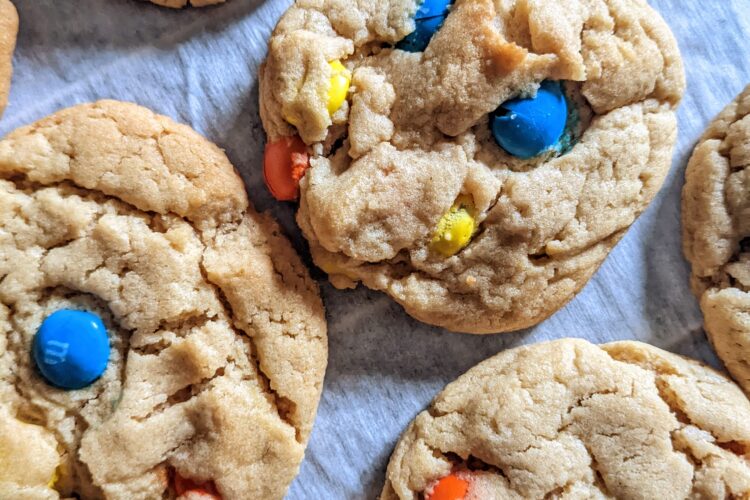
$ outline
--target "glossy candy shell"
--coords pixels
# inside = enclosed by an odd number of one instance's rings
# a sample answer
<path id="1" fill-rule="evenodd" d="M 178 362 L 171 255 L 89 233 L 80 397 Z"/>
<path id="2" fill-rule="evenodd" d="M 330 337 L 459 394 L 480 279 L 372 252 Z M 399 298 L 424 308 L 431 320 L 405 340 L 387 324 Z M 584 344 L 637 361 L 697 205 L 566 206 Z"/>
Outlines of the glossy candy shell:
<path id="1" fill-rule="evenodd" d="M 434 34 L 438 31 L 443 24 L 449 12 L 449 8 L 452 2 L 449 0 L 427 0 L 420 5 L 415 15 L 415 22 L 416 26 L 415 30 L 397 44 L 398 49 L 410 52 L 421 52 L 425 50 Z"/>
<path id="2" fill-rule="evenodd" d="M 565 129 L 568 113 L 567 102 L 559 82 L 546 81 L 542 84 L 535 97 L 509 100 L 502 104 L 492 117 L 492 132 L 498 144 L 510 154 L 522 159 L 528 159 L 539 155 L 552 148 L 557 144 Z"/>
<path id="3" fill-rule="evenodd" d="M 297 199 L 299 195 L 299 180 L 295 174 L 295 167 L 301 161 L 307 162 L 306 144 L 297 136 L 283 137 L 276 141 L 267 144 L 264 153 L 264 179 L 267 186 L 274 198 L 280 201 L 292 201 Z"/>
<path id="4" fill-rule="evenodd" d="M 468 492 L 469 482 L 452 474 L 441 479 L 434 487 L 430 495 L 425 495 L 425 500 L 463 500 Z"/>
<path id="5" fill-rule="evenodd" d="M 452 0 L 425 0 L 420 6 L 415 14 L 414 19 L 417 20 L 441 16 L 443 17 L 447 16 L 449 8 L 452 3 Z"/>
<path id="6" fill-rule="evenodd" d="M 339 60 L 329 63 L 332 73 L 330 80 L 330 86 L 328 94 L 328 103 L 327 107 L 329 115 L 333 116 L 341 107 L 346 99 L 351 81 L 351 74 Z"/>
<path id="7" fill-rule="evenodd" d="M 34 338 L 32 350 L 33 357 L 41 373 L 50 384 L 65 389 L 72 390 L 84 388 L 100 377 L 105 370 L 109 361 L 110 347 L 106 329 L 100 318 L 93 314 L 81 311 L 63 309 L 55 312 L 45 319 Z"/>

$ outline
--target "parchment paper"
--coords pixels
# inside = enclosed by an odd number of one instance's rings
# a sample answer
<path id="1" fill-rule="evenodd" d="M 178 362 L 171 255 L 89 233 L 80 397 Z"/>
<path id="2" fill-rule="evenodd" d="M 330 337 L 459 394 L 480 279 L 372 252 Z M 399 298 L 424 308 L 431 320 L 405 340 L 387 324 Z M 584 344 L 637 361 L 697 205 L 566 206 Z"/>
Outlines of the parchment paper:
<path id="1" fill-rule="evenodd" d="M 706 125 L 750 80 L 750 0 L 652 0 L 675 32 L 683 54 L 688 78 L 688 90 L 679 113 L 680 132 L 673 167 L 661 193 L 612 254 L 581 294 L 565 308 L 536 328 L 515 334 L 480 336 L 454 334 L 418 323 L 387 297 L 361 288 L 354 291 L 335 291 L 317 270 L 329 318 L 330 359 L 320 411 L 301 472 L 289 490 L 289 499 L 346 499 L 375 498 L 381 489 L 388 458 L 401 431 L 444 385 L 486 357 L 509 347 L 568 336 L 603 342 L 620 339 L 636 339 L 719 366 L 702 330 L 700 311 L 688 288 L 688 268 L 680 251 L 679 200 L 687 158 Z M 306 254 L 304 243 L 293 221 L 294 205 L 274 202 L 262 184 L 261 163 L 264 138 L 258 115 L 257 67 L 264 58 L 268 36 L 290 0 L 232 0 L 218 7 L 172 11 L 134 0 L 15 0 L 21 20 L 10 105 L 0 123 L 0 135 L 67 106 L 103 98 L 133 101 L 190 125 L 222 147 L 241 172 L 257 209 L 270 210 L 280 221 L 300 252 Z"/>

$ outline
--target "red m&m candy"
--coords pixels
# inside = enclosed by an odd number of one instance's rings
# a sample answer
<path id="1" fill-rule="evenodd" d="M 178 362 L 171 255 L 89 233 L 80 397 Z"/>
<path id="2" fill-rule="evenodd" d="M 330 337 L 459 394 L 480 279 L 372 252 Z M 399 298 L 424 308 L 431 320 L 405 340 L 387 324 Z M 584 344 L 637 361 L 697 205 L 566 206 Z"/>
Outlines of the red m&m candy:
<path id="1" fill-rule="evenodd" d="M 299 195 L 299 183 L 309 166 L 309 158 L 305 143 L 297 136 L 279 138 L 279 140 L 266 144 L 264 156 L 264 178 L 267 186 L 272 195 L 279 201 L 289 201 L 296 200 Z"/>

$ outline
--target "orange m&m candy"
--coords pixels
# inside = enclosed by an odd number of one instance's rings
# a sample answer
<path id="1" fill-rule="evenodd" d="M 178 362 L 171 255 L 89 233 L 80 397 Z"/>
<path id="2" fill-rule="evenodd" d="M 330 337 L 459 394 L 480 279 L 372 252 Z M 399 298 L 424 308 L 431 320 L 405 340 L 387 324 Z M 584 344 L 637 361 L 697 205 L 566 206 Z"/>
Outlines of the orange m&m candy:
<path id="1" fill-rule="evenodd" d="M 425 500 L 463 500 L 468 492 L 469 482 L 460 478 L 454 474 L 451 474 L 441 479 L 432 487 L 431 491 L 425 495 Z"/>
<path id="2" fill-rule="evenodd" d="M 299 182 L 309 167 L 309 158 L 305 143 L 297 136 L 279 138 L 279 140 L 266 144 L 264 156 L 264 178 L 267 186 L 272 195 L 279 201 L 289 201 L 296 200 L 299 195 Z"/>
<path id="3" fill-rule="evenodd" d="M 174 476 L 174 485 L 175 491 L 180 499 L 187 500 L 221 500 L 221 497 L 212 481 L 208 481 L 204 483 L 198 483 L 190 479 L 184 478 L 175 471 Z"/>

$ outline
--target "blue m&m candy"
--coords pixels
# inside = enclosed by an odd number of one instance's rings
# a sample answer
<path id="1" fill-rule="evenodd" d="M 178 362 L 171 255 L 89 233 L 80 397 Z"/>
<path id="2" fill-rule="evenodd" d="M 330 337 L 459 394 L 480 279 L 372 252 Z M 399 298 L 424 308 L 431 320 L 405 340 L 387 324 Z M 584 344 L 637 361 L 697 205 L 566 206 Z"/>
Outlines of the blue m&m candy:
<path id="1" fill-rule="evenodd" d="M 52 385 L 69 390 L 80 389 L 89 385 L 102 375 L 108 364 L 110 349 L 109 340 L 105 326 L 97 315 L 81 311 L 61 309 L 48 316 L 38 330 L 33 341 L 32 354 L 37 366 L 45 379 Z"/>
<path id="2" fill-rule="evenodd" d="M 416 29 L 397 44 L 396 48 L 410 52 L 421 52 L 425 50 L 434 34 L 438 31 L 444 22 L 449 12 L 449 7 L 453 0 L 424 0 L 417 11 L 414 18 L 415 19 Z"/>
<path id="3" fill-rule="evenodd" d="M 504 102 L 491 117 L 491 128 L 495 139 L 502 148 L 512 155 L 522 159 L 530 159 L 556 147 L 565 130 L 568 113 L 568 104 L 560 83 L 555 81 L 543 81 L 535 97 L 514 99 Z"/>

